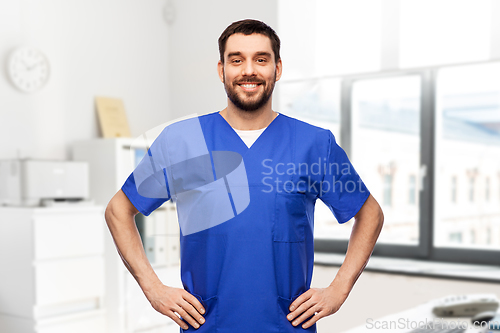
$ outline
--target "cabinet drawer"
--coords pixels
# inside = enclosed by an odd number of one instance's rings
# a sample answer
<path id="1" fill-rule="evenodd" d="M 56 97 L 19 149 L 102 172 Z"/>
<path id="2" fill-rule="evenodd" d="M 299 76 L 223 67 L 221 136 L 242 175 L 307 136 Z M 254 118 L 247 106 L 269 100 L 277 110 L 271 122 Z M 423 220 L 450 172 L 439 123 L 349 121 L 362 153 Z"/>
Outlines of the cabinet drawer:
<path id="1" fill-rule="evenodd" d="M 94 298 L 102 298 L 104 287 L 104 262 L 102 257 L 85 257 L 42 262 L 35 263 L 35 303 L 37 307 L 42 307 L 45 305 L 51 305 L 65 303 L 73 303 L 80 300 L 86 300 Z"/>
<path id="2" fill-rule="evenodd" d="M 36 326 L 35 332 L 40 333 L 106 333 L 106 322 L 104 313 L 98 313 L 96 314 L 62 317 L 48 321 L 40 321 Z"/>
<path id="3" fill-rule="evenodd" d="M 145 330 L 137 330 L 133 332 L 135 333 L 179 333 L 179 326 L 172 321 L 172 324 L 157 327 Z"/>
<path id="4" fill-rule="evenodd" d="M 105 224 L 102 214 L 84 212 L 79 214 L 71 213 L 65 213 L 45 215 L 35 215 L 33 222 L 34 226 L 34 242 L 35 260 L 44 259 L 62 258 L 76 256 L 99 254 L 103 253 L 103 236 Z"/>

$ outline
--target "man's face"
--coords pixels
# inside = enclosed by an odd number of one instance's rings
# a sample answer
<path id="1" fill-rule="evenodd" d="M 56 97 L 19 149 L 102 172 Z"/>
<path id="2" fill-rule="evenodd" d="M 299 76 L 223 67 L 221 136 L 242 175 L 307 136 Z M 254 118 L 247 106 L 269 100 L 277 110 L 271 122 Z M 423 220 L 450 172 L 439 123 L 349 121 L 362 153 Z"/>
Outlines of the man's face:
<path id="1" fill-rule="evenodd" d="M 235 106 L 242 110 L 251 112 L 260 109 L 269 101 L 273 91 L 275 83 L 281 76 L 281 60 L 277 63 L 275 62 L 270 39 L 266 35 L 256 34 L 246 35 L 239 33 L 230 36 L 227 41 L 224 56 L 224 65 L 219 60 L 218 69 L 220 78 L 223 83 L 229 99 Z"/>

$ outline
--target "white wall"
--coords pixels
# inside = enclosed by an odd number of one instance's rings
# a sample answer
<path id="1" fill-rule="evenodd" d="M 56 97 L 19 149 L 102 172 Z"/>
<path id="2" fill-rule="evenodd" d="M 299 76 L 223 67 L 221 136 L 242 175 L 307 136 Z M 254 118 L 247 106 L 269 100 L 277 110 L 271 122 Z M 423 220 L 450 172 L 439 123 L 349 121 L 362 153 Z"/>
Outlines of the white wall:
<path id="1" fill-rule="evenodd" d="M 221 33 L 229 24 L 240 19 L 251 18 L 262 20 L 277 30 L 277 0 L 234 1 L 224 0 L 213 0 L 209 1 L 195 0 L 172 0 L 175 13 L 174 21 L 171 26 L 169 47 L 170 65 L 169 71 L 171 100 L 170 105 L 172 119 L 195 113 L 200 114 L 221 110 L 227 105 L 227 100 L 223 85 L 219 80 L 216 69 L 219 58 L 217 41 Z"/>
<path id="2" fill-rule="evenodd" d="M 40 48 L 48 56 L 51 67 L 51 77 L 44 89 L 33 94 L 24 94 L 14 88 L 7 79 L 5 65 L 0 72 L 0 158 L 26 157 L 50 159 L 68 158 L 71 141 L 96 137 L 99 133 L 94 104 L 94 95 L 123 98 L 132 134 L 137 135 L 158 124 L 168 120 L 169 90 L 168 70 L 169 52 L 168 43 L 169 27 L 163 19 L 164 0 L 150 0 L 146 3 L 138 0 L 80 0 L 76 1 L 52 0 L 0 0 L 0 62 L 6 64 L 9 52 L 16 46 L 29 45 Z"/>

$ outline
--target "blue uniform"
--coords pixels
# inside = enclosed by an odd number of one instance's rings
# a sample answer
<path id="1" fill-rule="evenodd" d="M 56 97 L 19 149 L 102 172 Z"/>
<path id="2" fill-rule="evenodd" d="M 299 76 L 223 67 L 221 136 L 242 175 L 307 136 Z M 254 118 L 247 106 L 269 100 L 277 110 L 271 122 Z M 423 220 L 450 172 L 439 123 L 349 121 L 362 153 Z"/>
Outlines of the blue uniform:
<path id="1" fill-rule="evenodd" d="M 156 196 L 142 193 L 136 181 L 139 177 L 142 183 L 149 184 L 144 175 L 135 177 L 133 172 L 121 188 L 140 213 L 148 215 L 166 200 L 177 195 L 179 221 L 198 220 L 201 215 L 195 212 L 197 205 L 187 206 L 182 202 L 196 195 L 195 202 L 201 202 L 201 192 L 196 187 L 210 186 L 205 179 L 212 177 L 211 182 L 219 181 L 227 191 L 228 213 L 222 218 L 214 219 L 211 225 L 198 228 L 181 224 L 181 277 L 185 289 L 199 299 L 206 309 L 205 322 L 198 330 L 190 327 L 187 331 L 228 333 L 301 332 L 316 332 L 316 324 L 305 330 L 299 326 L 294 328 L 286 318 L 291 301 L 310 288 L 313 266 L 313 217 L 315 201 L 319 198 L 329 207 L 340 223 L 347 222 L 357 213 L 369 196 L 369 192 L 353 168 L 344 151 L 337 145 L 331 132 L 281 114 L 276 117 L 249 149 L 219 112 L 197 117 L 209 158 L 203 160 L 204 149 L 185 159 L 197 156 L 197 166 L 208 164 L 212 175 L 172 177 L 170 173 L 179 173 L 181 163 L 174 158 L 150 172 L 156 172 Z M 214 152 L 233 152 L 226 170 L 217 165 L 217 156 Z M 159 155 L 165 135 L 160 135 L 151 148 L 149 156 Z M 217 209 L 202 208 L 208 218 L 215 211 L 225 211 L 222 203 Z M 197 186 L 185 185 L 186 177 Z M 231 177 L 238 169 L 240 178 Z M 185 198 L 181 197 L 186 193 L 196 193 Z"/>

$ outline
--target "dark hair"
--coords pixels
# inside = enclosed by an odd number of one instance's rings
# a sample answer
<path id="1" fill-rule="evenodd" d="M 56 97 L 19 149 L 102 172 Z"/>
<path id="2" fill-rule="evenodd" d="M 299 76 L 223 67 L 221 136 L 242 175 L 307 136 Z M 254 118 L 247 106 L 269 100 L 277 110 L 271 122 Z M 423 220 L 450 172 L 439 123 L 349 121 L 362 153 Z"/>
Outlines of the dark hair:
<path id="1" fill-rule="evenodd" d="M 250 35 L 255 33 L 265 35 L 270 39 L 272 48 L 275 58 L 276 64 L 280 58 L 280 40 L 278 36 L 274 30 L 269 26 L 263 22 L 256 20 L 250 19 L 246 19 L 240 21 L 234 22 L 225 29 L 221 35 L 218 40 L 220 57 L 220 61 L 224 64 L 224 54 L 226 46 L 227 40 L 230 36 L 237 33 L 241 33 L 245 35 Z"/>

